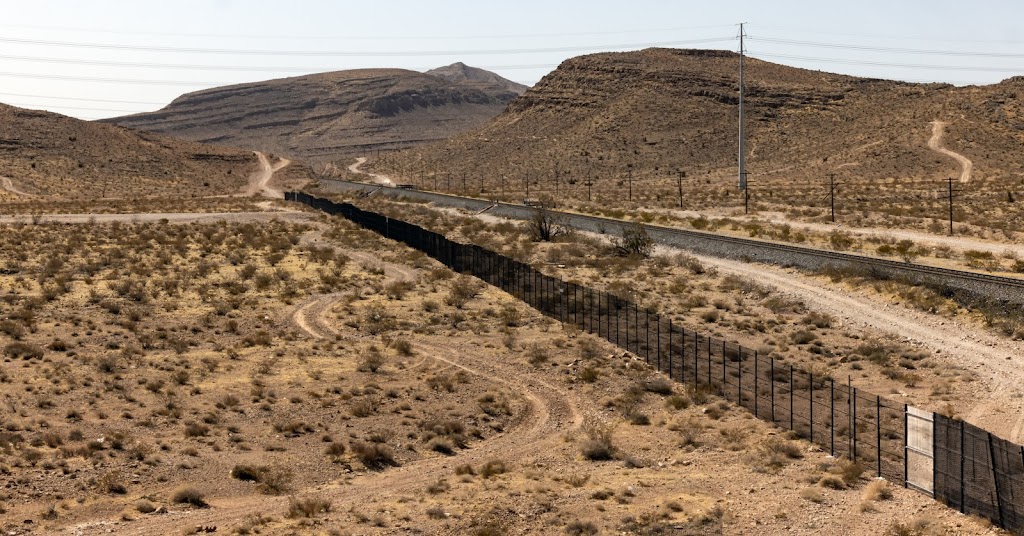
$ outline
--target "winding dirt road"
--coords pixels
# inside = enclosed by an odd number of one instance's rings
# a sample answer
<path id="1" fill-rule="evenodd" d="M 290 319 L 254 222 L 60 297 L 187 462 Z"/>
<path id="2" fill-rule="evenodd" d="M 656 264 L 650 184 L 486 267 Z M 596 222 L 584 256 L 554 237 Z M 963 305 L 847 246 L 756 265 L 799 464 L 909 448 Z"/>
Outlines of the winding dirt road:
<path id="1" fill-rule="evenodd" d="M 932 135 L 927 144 L 929 148 L 935 151 L 954 159 L 960 164 L 962 168 L 960 178 L 960 183 L 969 183 L 973 169 L 973 162 L 964 156 L 960 154 L 945 148 L 942 145 L 942 139 L 944 135 L 944 131 L 948 123 L 937 120 L 930 122 L 932 126 Z"/>
<path id="2" fill-rule="evenodd" d="M 272 164 L 267 156 L 261 152 L 254 152 L 258 157 L 260 168 L 249 177 L 247 185 L 240 196 L 246 197 L 259 194 L 268 197 L 278 199 L 283 199 L 285 195 L 281 191 L 270 187 L 269 183 L 275 172 L 285 167 L 291 163 L 288 159 L 280 158 L 277 163 Z"/>
<path id="3" fill-rule="evenodd" d="M 2 189 L 16 195 L 26 197 L 38 197 L 38 196 L 23 191 L 15 187 L 11 179 L 6 177 L 0 177 L 0 189 Z"/>
<path id="4" fill-rule="evenodd" d="M 355 163 L 349 166 L 348 171 L 359 174 L 365 174 L 369 176 L 373 182 L 379 184 L 387 186 L 394 187 L 395 183 L 386 175 L 377 174 L 360 170 L 360 166 L 366 162 L 367 158 L 363 157 L 358 157 Z"/>

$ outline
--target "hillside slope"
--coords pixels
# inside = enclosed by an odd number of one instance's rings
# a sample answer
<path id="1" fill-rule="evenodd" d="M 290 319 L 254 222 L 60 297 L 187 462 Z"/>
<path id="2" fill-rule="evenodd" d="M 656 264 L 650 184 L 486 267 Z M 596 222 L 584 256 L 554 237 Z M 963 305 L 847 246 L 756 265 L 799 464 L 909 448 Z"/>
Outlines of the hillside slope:
<path id="1" fill-rule="evenodd" d="M 584 183 L 591 179 L 602 203 L 623 201 L 629 171 L 649 204 L 672 205 L 676 200 L 676 174 L 685 171 L 684 192 L 736 199 L 737 149 L 738 55 L 726 51 L 649 49 L 636 52 L 595 54 L 568 59 L 488 124 L 464 135 L 405 154 L 390 155 L 369 166 L 389 173 L 466 173 L 490 192 L 498 191 L 503 176 L 506 189 L 523 190 L 527 176 L 531 181 L 531 192 L 554 191 L 557 176 L 561 192 L 586 197 Z M 917 84 L 861 78 L 793 68 L 748 58 L 746 65 L 748 173 L 753 193 L 761 202 L 797 194 L 820 201 L 830 173 L 835 173 L 851 200 L 873 194 L 880 183 L 897 183 L 932 196 L 947 177 L 961 177 L 961 163 L 928 147 L 934 120 L 945 122 L 943 145 L 973 161 L 970 191 L 994 195 L 997 190 L 1021 183 L 1024 160 L 1024 109 L 1018 96 L 1024 92 L 1024 78 L 1014 78 L 992 86 L 960 88 L 942 84 Z"/>
<path id="2" fill-rule="evenodd" d="M 376 149 L 393 149 L 444 139 L 481 125 L 501 112 L 524 89 L 492 73 L 457 65 L 444 68 L 445 77 L 399 69 L 366 69 L 332 72 L 216 88 L 183 95 L 161 110 L 104 120 L 132 128 L 165 134 L 191 140 L 271 152 L 309 161 L 328 161 L 351 155 L 365 154 Z"/>
<path id="3" fill-rule="evenodd" d="M 37 196 L 66 199 L 89 199 L 113 197 L 219 195 L 240 191 L 250 173 L 256 170 L 257 160 L 253 152 L 212 146 L 133 131 L 119 126 L 93 123 L 43 111 L 28 110 L 0 104 L 0 176 L 9 179 L 16 190 L 29 195 L 13 195 L 9 192 L 1 192 L 9 199 Z"/>

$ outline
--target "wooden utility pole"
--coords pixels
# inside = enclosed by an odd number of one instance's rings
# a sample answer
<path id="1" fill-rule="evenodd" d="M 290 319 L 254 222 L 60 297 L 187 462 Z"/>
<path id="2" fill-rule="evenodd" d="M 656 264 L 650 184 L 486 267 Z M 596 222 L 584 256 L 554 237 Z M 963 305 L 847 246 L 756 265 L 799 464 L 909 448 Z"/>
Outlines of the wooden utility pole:
<path id="1" fill-rule="evenodd" d="M 953 185 L 953 178 L 948 178 L 948 205 L 949 227 L 949 234 L 951 237 L 954 233 L 954 228 L 953 224 L 954 220 L 954 212 L 953 203 L 956 192 L 957 194 L 961 190 L 954 190 Z"/>
<path id="2" fill-rule="evenodd" d="M 632 168 L 628 169 L 628 200 L 631 201 L 632 199 L 632 173 L 633 175 Z"/>
<path id="3" fill-rule="evenodd" d="M 685 172 L 680 170 L 677 174 L 677 180 L 678 198 L 679 208 L 682 209 L 683 207 L 683 196 L 682 183 L 682 179 L 685 175 Z"/>
<path id="4" fill-rule="evenodd" d="M 524 178 L 525 182 L 525 199 L 528 200 L 529 198 L 529 177 L 527 176 Z"/>
<path id="5" fill-rule="evenodd" d="M 834 173 L 830 175 L 830 194 L 831 216 L 831 222 L 835 224 L 835 202 L 834 204 L 835 194 Z"/>

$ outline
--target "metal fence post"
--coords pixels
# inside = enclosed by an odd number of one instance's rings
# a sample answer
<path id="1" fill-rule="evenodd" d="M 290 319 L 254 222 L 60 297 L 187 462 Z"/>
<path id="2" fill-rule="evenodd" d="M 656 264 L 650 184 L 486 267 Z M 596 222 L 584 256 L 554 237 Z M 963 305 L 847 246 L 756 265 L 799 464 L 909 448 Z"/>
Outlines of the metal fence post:
<path id="1" fill-rule="evenodd" d="M 814 388 L 813 373 L 808 373 L 809 377 L 809 400 L 810 404 L 809 415 L 809 420 L 810 440 L 813 444 L 814 440 L 814 393 Z"/>
<path id="2" fill-rule="evenodd" d="M 698 336 L 695 330 L 693 334 L 694 336 L 694 385 L 695 391 L 699 384 L 699 365 L 698 361 L 699 357 L 699 347 Z"/>
<path id="3" fill-rule="evenodd" d="M 770 382 L 771 410 L 771 418 L 774 425 L 776 423 L 775 402 L 775 381 L 774 376 L 775 364 L 774 357 L 770 355 Z"/>
<path id="4" fill-rule="evenodd" d="M 903 442 L 903 487 L 908 488 L 909 470 L 909 446 L 908 435 L 909 431 L 908 420 L 908 405 L 904 403 L 903 410 L 903 429 L 904 433 L 903 436 L 904 441 Z"/>
<path id="5" fill-rule="evenodd" d="M 830 446 L 830 455 L 835 458 L 835 413 L 834 408 L 835 404 L 834 391 L 834 379 L 830 377 L 830 433 L 831 437 Z"/>
<path id="6" fill-rule="evenodd" d="M 672 346 L 673 332 L 671 318 L 668 318 L 668 364 L 669 378 L 673 379 L 672 370 L 673 372 Z"/>
<path id="7" fill-rule="evenodd" d="M 853 408 L 852 414 L 853 424 L 853 448 L 852 452 L 853 460 L 856 461 L 857 453 L 857 421 L 856 414 L 857 410 L 856 397 L 856 388 L 853 388 L 851 397 Z"/>
<path id="8" fill-rule="evenodd" d="M 662 346 L 661 341 L 660 316 L 656 315 L 656 341 L 657 347 L 656 354 L 657 368 L 660 372 L 662 370 L 661 363 L 661 348 Z"/>
<path id="9" fill-rule="evenodd" d="M 992 478 L 995 489 L 995 503 L 998 520 L 998 526 L 1005 527 L 1004 520 L 1002 503 L 1002 499 L 1000 495 L 1000 487 L 999 480 L 997 476 L 995 452 L 992 434 L 988 431 L 987 436 L 988 448 L 990 456 L 990 463 L 992 474 Z"/>
<path id="10" fill-rule="evenodd" d="M 650 339 L 651 331 L 650 326 L 651 318 L 650 311 L 645 307 L 645 320 L 646 332 L 645 343 L 646 347 L 645 352 L 645 362 L 650 365 Z"/>
<path id="11" fill-rule="evenodd" d="M 959 450 L 960 458 L 960 509 L 961 513 L 965 513 L 965 451 L 965 429 L 964 431 L 965 423 L 961 419 L 960 424 L 960 446 Z"/>
<path id="12" fill-rule="evenodd" d="M 882 475 L 882 462 L 881 439 L 882 434 L 881 431 L 881 407 L 880 396 L 876 394 L 876 440 L 878 476 L 880 479 Z"/>
<path id="13" fill-rule="evenodd" d="M 760 417 L 758 411 L 758 407 L 759 403 L 758 398 L 759 397 L 758 388 L 759 379 L 758 374 L 758 353 L 755 349 L 754 354 L 754 409 L 755 417 Z"/>
<path id="14" fill-rule="evenodd" d="M 737 370 L 738 374 L 737 389 L 737 402 L 742 408 L 742 356 L 743 358 L 742 350 L 742 346 L 738 346 L 738 361 Z"/>
<path id="15" fill-rule="evenodd" d="M 789 406 L 790 412 L 790 429 L 795 431 L 794 420 L 794 376 L 794 372 L 793 365 L 791 364 L 789 365 L 790 387 L 789 392 L 790 398 L 790 402 Z"/>

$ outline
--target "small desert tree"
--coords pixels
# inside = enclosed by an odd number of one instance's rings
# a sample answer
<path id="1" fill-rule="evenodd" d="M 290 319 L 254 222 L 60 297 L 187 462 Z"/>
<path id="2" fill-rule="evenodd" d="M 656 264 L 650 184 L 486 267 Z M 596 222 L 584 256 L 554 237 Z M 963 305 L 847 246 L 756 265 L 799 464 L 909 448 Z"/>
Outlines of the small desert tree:
<path id="1" fill-rule="evenodd" d="M 552 212 L 542 207 L 537 207 L 527 225 L 528 232 L 533 241 L 550 241 L 557 237 L 566 233 L 566 227 L 554 216 Z"/>
<path id="2" fill-rule="evenodd" d="M 896 252 L 905 262 L 910 263 L 917 257 L 920 252 L 918 248 L 915 247 L 915 243 L 911 240 L 904 239 L 896 243 L 894 248 Z"/>
<path id="3" fill-rule="evenodd" d="M 639 224 L 633 224 L 622 228 L 622 237 L 613 241 L 614 248 L 617 255 L 626 257 L 633 256 L 646 258 L 652 254 L 655 244 L 654 240 L 650 236 L 643 225 Z"/>

